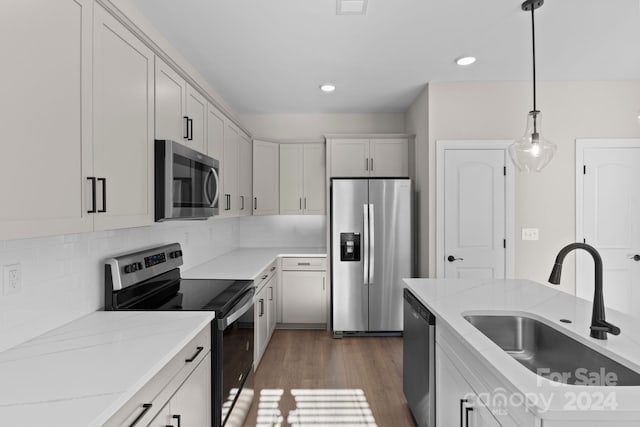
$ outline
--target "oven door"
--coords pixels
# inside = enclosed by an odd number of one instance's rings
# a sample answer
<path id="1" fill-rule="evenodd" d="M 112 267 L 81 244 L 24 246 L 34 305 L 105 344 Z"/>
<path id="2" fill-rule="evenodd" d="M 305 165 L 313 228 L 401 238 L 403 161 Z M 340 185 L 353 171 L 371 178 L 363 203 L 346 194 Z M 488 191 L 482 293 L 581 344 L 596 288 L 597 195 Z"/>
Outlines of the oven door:
<path id="1" fill-rule="evenodd" d="M 219 162 L 212 158 L 173 141 L 156 141 L 156 168 L 162 168 L 161 172 L 156 169 L 156 209 L 160 208 L 163 212 L 159 215 L 156 211 L 156 220 L 177 219 L 194 219 L 210 217 L 219 213 Z M 164 203 L 157 203 L 160 199 Z"/>
<path id="2" fill-rule="evenodd" d="M 217 376 L 214 394 L 216 408 L 214 408 L 214 426 L 222 426 L 227 424 L 227 420 L 243 420 L 246 414 L 237 414 L 238 410 L 246 410 L 250 405 L 253 395 L 252 375 L 253 371 L 254 339 L 254 305 L 253 301 L 255 289 L 251 288 L 243 295 L 230 311 L 226 317 L 218 320 L 217 334 L 221 338 L 217 351 L 219 359 L 216 371 L 222 374 Z M 241 405 L 235 404 L 242 400 L 247 400 Z"/>

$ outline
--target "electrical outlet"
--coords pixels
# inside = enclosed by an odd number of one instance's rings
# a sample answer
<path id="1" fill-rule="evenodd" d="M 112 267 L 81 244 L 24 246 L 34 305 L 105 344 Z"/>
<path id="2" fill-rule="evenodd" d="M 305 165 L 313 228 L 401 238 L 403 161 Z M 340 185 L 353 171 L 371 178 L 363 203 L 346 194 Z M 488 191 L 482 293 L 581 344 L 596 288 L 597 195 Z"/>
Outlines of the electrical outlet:
<path id="1" fill-rule="evenodd" d="M 17 264 L 5 265 L 3 271 L 3 295 L 9 295 L 16 294 L 21 292 L 21 266 L 18 262 Z"/>
<path id="2" fill-rule="evenodd" d="M 523 228 L 522 231 L 522 240 L 536 241 L 539 240 L 539 229 L 535 228 Z"/>

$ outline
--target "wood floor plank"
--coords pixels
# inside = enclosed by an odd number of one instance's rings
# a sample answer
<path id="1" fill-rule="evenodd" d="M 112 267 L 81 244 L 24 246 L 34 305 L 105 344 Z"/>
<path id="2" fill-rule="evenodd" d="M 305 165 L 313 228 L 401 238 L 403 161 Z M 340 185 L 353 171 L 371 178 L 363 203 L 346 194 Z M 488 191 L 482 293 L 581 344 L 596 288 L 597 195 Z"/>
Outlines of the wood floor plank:
<path id="1" fill-rule="evenodd" d="M 276 426 L 279 414 L 283 427 L 291 425 L 290 421 L 300 420 L 296 416 L 306 417 L 309 413 L 312 418 L 303 418 L 300 425 L 306 427 L 319 426 L 323 420 L 326 425 L 333 425 L 332 419 L 355 416 L 357 421 L 350 425 L 372 426 L 363 420 L 367 418 L 367 402 L 378 427 L 416 427 L 402 392 L 402 337 L 348 337 L 334 340 L 331 333 L 324 331 L 296 330 L 276 330 L 257 370 L 254 378 L 255 398 L 244 427 L 259 427 Z M 354 403 L 358 399 L 356 393 L 341 397 L 306 397 L 314 402 L 296 404 L 292 391 L 301 389 L 311 394 L 322 393 L 317 390 L 363 390 L 366 401 L 362 405 Z M 263 397 L 261 406 L 261 394 L 272 393 L 282 393 L 279 402 L 271 403 L 265 401 L 274 397 Z M 361 409 L 338 409 L 341 405 L 356 406 Z M 300 410 L 300 405 L 319 406 L 313 409 Z M 331 403 L 338 399 L 345 399 L 341 404 Z M 329 401 L 320 403 L 325 398 Z"/>

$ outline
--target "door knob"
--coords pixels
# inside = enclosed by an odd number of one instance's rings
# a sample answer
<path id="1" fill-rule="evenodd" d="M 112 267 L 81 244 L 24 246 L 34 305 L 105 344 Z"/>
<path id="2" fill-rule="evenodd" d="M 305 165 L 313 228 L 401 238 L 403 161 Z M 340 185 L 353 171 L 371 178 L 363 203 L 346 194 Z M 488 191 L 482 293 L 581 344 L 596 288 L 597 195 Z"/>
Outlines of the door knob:
<path id="1" fill-rule="evenodd" d="M 453 262 L 459 260 L 463 260 L 463 258 L 457 258 L 452 255 L 449 255 L 447 258 L 447 259 L 449 262 Z"/>
<path id="2" fill-rule="evenodd" d="M 635 261 L 640 261 L 640 254 L 636 254 L 632 256 L 629 256 L 629 258 L 634 260 Z"/>

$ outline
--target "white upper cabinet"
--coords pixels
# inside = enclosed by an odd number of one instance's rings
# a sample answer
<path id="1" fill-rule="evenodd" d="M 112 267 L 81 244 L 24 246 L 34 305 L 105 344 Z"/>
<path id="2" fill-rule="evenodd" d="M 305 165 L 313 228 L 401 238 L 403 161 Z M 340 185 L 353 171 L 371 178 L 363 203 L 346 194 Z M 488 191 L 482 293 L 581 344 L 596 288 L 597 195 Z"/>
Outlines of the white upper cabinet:
<path id="1" fill-rule="evenodd" d="M 325 179 L 326 173 L 325 150 L 324 144 L 280 144 L 280 214 L 325 214 Z"/>
<path id="2" fill-rule="evenodd" d="M 239 184 L 238 169 L 239 147 L 239 131 L 237 127 L 230 122 L 225 122 L 224 143 L 224 153 L 221 165 L 223 180 L 222 196 L 219 203 L 221 216 L 237 216 L 239 204 Z"/>
<path id="3" fill-rule="evenodd" d="M 94 84 L 93 88 L 94 144 L 94 174 L 97 178 L 96 199 L 97 214 L 94 219 L 94 230 L 100 230 L 147 225 L 153 223 L 153 124 L 154 54 L 127 29 L 101 7 L 96 5 L 94 13 Z"/>
<path id="4" fill-rule="evenodd" d="M 242 216 L 247 216 L 252 214 L 252 183 L 253 174 L 252 161 L 252 143 L 250 137 L 240 130 L 239 137 L 239 152 L 237 172 L 239 176 L 239 202 L 238 213 Z"/>
<path id="5" fill-rule="evenodd" d="M 392 138 L 388 137 L 372 138 L 355 138 L 328 138 L 331 156 L 330 162 L 331 164 L 330 177 L 409 177 L 409 137 Z"/>
<path id="6" fill-rule="evenodd" d="M 266 215 L 279 213 L 279 144 L 263 141 L 254 140 L 253 149 L 253 187 L 254 205 L 253 207 L 254 215 Z"/>
<path id="7" fill-rule="evenodd" d="M 155 139 L 166 139 L 175 141 L 201 152 L 205 152 L 207 112 L 207 102 L 205 97 L 188 84 L 186 80 L 156 56 L 155 65 L 155 112 L 156 116 Z"/>
<path id="8" fill-rule="evenodd" d="M 85 178 L 92 175 L 91 131 L 91 96 L 92 0 L 61 0 L 56 2 L 42 1 L 15 1 L 3 7 L 0 16 L 0 49 L 4 58 L 0 83 L 0 128 L 3 134 L 2 153 L 0 157 L 0 193 L 3 199 L 0 205 L 0 240 L 89 231 L 93 229 L 93 217 L 86 212 L 91 201 L 90 184 Z"/>
<path id="9" fill-rule="evenodd" d="M 224 145 L 224 139 L 225 117 L 216 107 L 209 103 L 208 102 L 207 109 L 207 154 L 211 157 L 221 162 L 223 161 Z"/>

